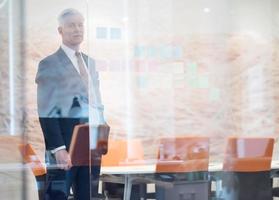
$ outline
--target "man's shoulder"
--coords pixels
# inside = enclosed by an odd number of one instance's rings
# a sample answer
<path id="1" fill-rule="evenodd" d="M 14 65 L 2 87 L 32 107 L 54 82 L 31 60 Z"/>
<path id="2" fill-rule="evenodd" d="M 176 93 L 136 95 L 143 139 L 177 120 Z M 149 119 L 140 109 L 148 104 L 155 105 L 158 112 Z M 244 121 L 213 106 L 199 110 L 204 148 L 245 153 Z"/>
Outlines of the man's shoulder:
<path id="1" fill-rule="evenodd" d="M 39 63 L 39 65 L 47 65 L 58 62 L 59 60 L 59 53 L 60 49 L 58 50 L 52 54 L 42 59 Z"/>
<path id="2" fill-rule="evenodd" d="M 51 77 L 55 77 L 57 73 L 57 71 L 56 67 L 59 62 L 59 50 L 54 53 L 44 58 L 39 62 L 38 69 L 36 77 L 36 81 L 38 84 L 39 80 L 41 80 L 47 77 L 49 78 Z"/>

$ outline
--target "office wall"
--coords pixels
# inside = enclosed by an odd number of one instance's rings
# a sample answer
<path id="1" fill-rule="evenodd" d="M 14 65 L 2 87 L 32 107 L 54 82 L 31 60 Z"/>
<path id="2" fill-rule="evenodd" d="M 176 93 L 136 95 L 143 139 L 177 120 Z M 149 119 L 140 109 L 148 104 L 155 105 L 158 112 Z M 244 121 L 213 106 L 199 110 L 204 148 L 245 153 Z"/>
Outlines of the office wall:
<path id="1" fill-rule="evenodd" d="M 102 92 L 106 117 L 112 128 L 111 138 L 141 138 L 150 144 L 148 152 L 153 152 L 158 138 L 165 135 L 182 135 L 191 134 L 212 136 L 213 155 L 222 152 L 222 145 L 226 143 L 214 139 L 236 134 L 253 136 L 270 135 L 276 135 L 278 128 L 277 100 L 278 96 L 278 70 L 277 65 L 278 55 L 278 12 L 279 6 L 276 1 L 216 1 L 210 4 L 206 1 L 174 1 L 166 0 L 158 2 L 154 1 L 117 1 L 93 2 L 89 4 L 72 1 L 49 1 L 45 2 L 30 0 L 26 2 L 26 55 L 25 59 L 26 65 L 26 82 L 25 91 L 27 118 L 26 132 L 30 141 L 40 153 L 43 159 L 43 142 L 41 130 L 38 123 L 36 104 L 36 86 L 34 82 L 38 61 L 57 49 L 60 43 L 60 38 L 57 32 L 57 16 L 63 8 L 74 7 L 82 11 L 88 18 L 86 23 L 88 31 L 83 47 L 84 51 L 96 59 L 96 64 L 100 72 Z M 1 76 L 5 81 L 1 85 L 1 112 L 8 113 L 8 77 L 7 68 L 1 67 Z M 8 64 L 7 52 L 3 49 L 1 56 L 2 62 Z M 1 35 L 7 43 L 8 31 L 1 31 Z M 6 11 L 1 13 L 2 23 L 7 22 L 4 15 Z M 7 24 L 3 24 L 3 30 L 8 30 Z M 39 7 L 49 11 L 43 13 Z"/>
<path id="2" fill-rule="evenodd" d="M 95 58 L 97 67 L 100 72 L 102 93 L 106 117 L 112 128 L 111 138 L 140 138 L 150 143 L 148 152 L 153 152 L 158 138 L 167 135 L 185 135 L 189 134 L 210 136 L 213 142 L 212 147 L 213 155 L 219 156 L 223 149 L 221 139 L 231 135 L 260 136 L 266 135 L 275 136 L 278 130 L 277 100 L 278 96 L 277 86 L 278 76 L 277 62 L 278 40 L 278 14 L 279 6 L 276 1 L 216 1 L 212 2 L 204 1 L 173 1 L 169 0 L 159 1 L 117 1 L 91 2 L 87 5 L 73 1 L 53 1 L 43 2 L 44 8 L 48 8 L 48 12 L 42 14 L 38 7 L 42 2 L 30 0 L 27 3 L 27 75 L 27 104 L 29 116 L 29 123 L 28 130 L 30 139 L 40 150 L 42 142 L 41 133 L 38 124 L 36 110 L 36 87 L 34 82 L 38 61 L 58 48 L 60 39 L 56 29 L 57 25 L 56 17 L 61 10 L 68 7 L 74 7 L 80 9 L 88 18 L 86 22 L 88 32 L 83 47 L 84 51 Z"/>
<path id="3" fill-rule="evenodd" d="M 254 136 L 278 136 L 279 60 L 279 3 L 275 0 L 217 0 L 213 1 L 201 0 L 153 0 L 117 1 L 113 0 L 84 2 L 69 0 L 51 0 L 47 1 L 27 0 L 25 6 L 25 23 L 14 27 L 14 59 L 16 67 L 14 71 L 14 114 L 15 129 L 11 132 L 10 98 L 11 90 L 8 46 L 10 37 L 8 7 L 4 4 L 0 9 L 1 39 L 0 52 L 0 131 L 2 144 L 0 163 L 21 162 L 21 157 L 9 143 L 15 146 L 21 142 L 20 134 L 24 132 L 43 160 L 44 156 L 44 143 L 38 120 L 36 104 L 36 86 L 34 81 L 39 61 L 57 49 L 60 43 L 60 38 L 57 32 L 57 16 L 64 8 L 75 7 L 85 14 L 87 30 L 86 37 L 82 49 L 95 59 L 97 68 L 100 72 L 101 86 L 106 118 L 111 127 L 111 139 L 120 138 L 142 138 L 145 143 L 145 155 L 154 159 L 159 138 L 164 136 L 203 135 L 211 137 L 211 161 L 221 161 L 226 137 L 231 135 Z M 22 41 L 20 37 L 20 30 L 24 30 L 26 38 Z M 23 41 L 25 47 L 24 54 L 20 50 Z M 24 119 L 23 110 L 27 114 L 25 123 L 21 125 Z M 18 134 L 18 137 L 2 136 L 12 134 Z M 278 160 L 278 154 L 276 150 L 273 159 Z M 19 66 L 24 58 L 25 68 Z M 20 18 L 18 11 L 14 18 Z"/>

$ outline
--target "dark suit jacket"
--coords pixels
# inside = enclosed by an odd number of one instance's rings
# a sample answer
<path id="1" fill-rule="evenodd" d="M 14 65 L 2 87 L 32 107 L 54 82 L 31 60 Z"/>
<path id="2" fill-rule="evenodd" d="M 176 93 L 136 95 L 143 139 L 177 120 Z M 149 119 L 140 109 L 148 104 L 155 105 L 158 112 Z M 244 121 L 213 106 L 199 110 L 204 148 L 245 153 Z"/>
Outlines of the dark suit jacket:
<path id="1" fill-rule="evenodd" d="M 43 131 L 46 147 L 47 150 L 51 150 L 63 145 L 69 148 L 69 146 L 74 126 L 88 120 L 90 110 L 90 115 L 93 119 L 94 123 L 99 124 L 104 123 L 103 110 L 99 88 L 99 84 L 98 73 L 95 68 L 94 61 L 83 53 L 83 58 L 87 66 L 91 78 L 89 82 L 89 93 L 79 74 L 74 67 L 72 63 L 63 50 L 61 48 L 53 54 L 45 58 L 40 62 L 36 78 L 37 88 L 37 94 L 38 112 L 41 126 Z"/>

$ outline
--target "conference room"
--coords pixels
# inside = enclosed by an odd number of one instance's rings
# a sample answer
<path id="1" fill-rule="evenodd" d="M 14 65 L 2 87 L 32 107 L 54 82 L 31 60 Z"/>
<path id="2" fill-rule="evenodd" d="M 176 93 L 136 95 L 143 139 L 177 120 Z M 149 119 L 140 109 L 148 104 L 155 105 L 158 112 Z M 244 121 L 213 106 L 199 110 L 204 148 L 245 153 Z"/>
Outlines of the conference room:
<path id="1" fill-rule="evenodd" d="M 151 0 L 110 0 L 102 1 L 50 0 L 46 1 L 30 0 L 0 0 L 0 183 L 1 199 L 28 200 L 85 200 L 89 199 L 122 200 L 273 200 L 279 199 L 279 59 L 279 2 L 275 0 Z"/>

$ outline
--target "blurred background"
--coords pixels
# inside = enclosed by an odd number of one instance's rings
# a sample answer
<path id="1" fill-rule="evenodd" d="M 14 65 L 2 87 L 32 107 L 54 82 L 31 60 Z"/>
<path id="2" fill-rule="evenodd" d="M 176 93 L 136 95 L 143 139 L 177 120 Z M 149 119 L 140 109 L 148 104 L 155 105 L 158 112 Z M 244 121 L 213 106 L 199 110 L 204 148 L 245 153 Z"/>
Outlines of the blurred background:
<path id="1" fill-rule="evenodd" d="M 39 61 L 59 48 L 61 43 L 57 28 L 57 17 L 62 10 L 68 8 L 75 8 L 81 11 L 86 19 L 86 35 L 82 50 L 95 59 L 97 69 L 100 73 L 101 90 L 106 119 L 111 128 L 110 139 L 139 139 L 143 141 L 145 158 L 155 159 L 157 155 L 157 147 L 160 138 L 167 136 L 181 136 L 190 135 L 210 137 L 210 162 L 222 162 L 226 138 L 230 136 L 265 136 L 278 137 L 279 114 L 278 116 L 279 95 L 279 2 L 275 0 L 194 0 L 133 0 L 80 1 L 72 0 L 50 0 L 46 1 L 30 0 L 0 0 L 0 137 L 0 193 L 8 199 L 37 199 L 35 181 L 30 171 L 15 169 L 23 161 L 17 146 L 24 141 L 30 142 L 43 162 L 44 160 L 44 144 L 42 132 L 38 122 L 35 78 Z M 278 147 L 276 142 L 272 160 L 278 160 Z"/>

